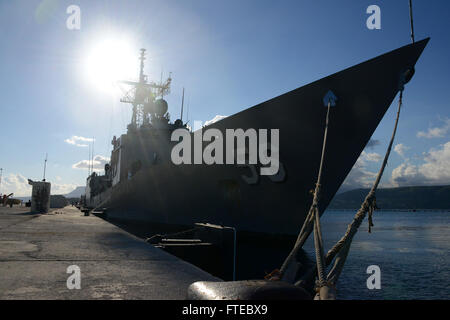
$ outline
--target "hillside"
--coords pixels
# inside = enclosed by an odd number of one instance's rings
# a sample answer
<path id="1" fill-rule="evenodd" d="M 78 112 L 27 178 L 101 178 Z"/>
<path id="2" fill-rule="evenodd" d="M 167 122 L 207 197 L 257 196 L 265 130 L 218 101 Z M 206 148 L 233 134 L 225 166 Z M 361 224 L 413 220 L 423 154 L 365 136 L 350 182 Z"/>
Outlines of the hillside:
<path id="1" fill-rule="evenodd" d="M 83 186 L 78 186 L 78 187 L 69 193 L 64 195 L 67 198 L 80 198 L 80 196 L 85 194 L 85 187 Z"/>
<path id="2" fill-rule="evenodd" d="M 381 209 L 450 209 L 450 185 L 444 186 L 419 186 L 392 188 L 380 189 L 376 192 L 377 206 Z M 361 205 L 365 197 L 369 191 L 369 189 L 357 189 L 345 192 L 336 195 L 328 207 L 328 209 L 358 209 Z"/>
<path id="3" fill-rule="evenodd" d="M 62 195 L 54 195 L 57 196 L 63 196 L 67 199 L 78 199 L 83 195 L 85 194 L 85 187 L 83 186 L 79 186 L 69 193 Z M 24 196 L 20 197 L 13 197 L 13 198 L 21 200 L 25 202 L 26 202 L 31 199 L 31 196 Z"/>

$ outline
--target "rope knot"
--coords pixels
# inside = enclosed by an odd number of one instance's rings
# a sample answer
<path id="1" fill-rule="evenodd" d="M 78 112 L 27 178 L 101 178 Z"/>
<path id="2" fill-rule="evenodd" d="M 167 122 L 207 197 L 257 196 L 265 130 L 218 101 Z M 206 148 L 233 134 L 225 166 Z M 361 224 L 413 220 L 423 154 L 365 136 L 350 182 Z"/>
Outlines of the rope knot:
<path id="1" fill-rule="evenodd" d="M 376 198 L 374 194 L 373 196 L 369 198 L 368 205 L 368 221 L 369 225 L 368 232 L 371 233 L 371 228 L 374 226 L 373 221 L 373 212 L 378 208 L 376 204 Z"/>

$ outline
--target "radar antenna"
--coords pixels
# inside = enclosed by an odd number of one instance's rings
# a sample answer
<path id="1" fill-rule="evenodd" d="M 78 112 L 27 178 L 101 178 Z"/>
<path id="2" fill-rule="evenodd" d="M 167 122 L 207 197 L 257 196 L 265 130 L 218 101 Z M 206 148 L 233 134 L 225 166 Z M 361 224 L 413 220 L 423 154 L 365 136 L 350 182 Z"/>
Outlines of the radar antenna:
<path id="1" fill-rule="evenodd" d="M 181 111 L 180 119 L 182 122 L 183 118 L 183 114 L 184 102 L 184 97 L 185 89 L 183 86 L 182 98 Z"/>

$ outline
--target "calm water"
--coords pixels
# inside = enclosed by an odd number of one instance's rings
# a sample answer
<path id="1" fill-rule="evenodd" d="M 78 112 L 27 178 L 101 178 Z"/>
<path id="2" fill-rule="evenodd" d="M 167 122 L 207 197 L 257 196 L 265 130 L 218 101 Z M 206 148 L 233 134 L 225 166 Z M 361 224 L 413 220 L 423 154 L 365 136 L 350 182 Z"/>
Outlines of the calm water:
<path id="1" fill-rule="evenodd" d="M 388 212 L 376 211 L 373 220 L 375 226 L 370 234 L 366 232 L 368 228 L 367 217 L 355 237 L 344 269 L 339 279 L 338 286 L 338 298 L 343 299 L 450 299 L 450 212 Z M 355 212 L 345 211 L 327 211 L 322 217 L 322 228 L 326 251 L 341 237 L 352 220 Z M 368 290 L 366 283 L 369 274 L 365 272 L 369 265 L 378 265 L 381 270 L 381 290 Z M 305 245 L 306 251 L 313 256 L 313 243 L 310 238 Z"/>
<path id="2" fill-rule="evenodd" d="M 367 233 L 368 225 L 366 217 L 353 241 L 343 272 L 338 280 L 338 299 L 450 299 L 450 212 L 394 212 L 376 211 L 373 218 L 374 226 L 371 234 Z M 324 213 L 321 219 L 325 249 L 328 250 L 345 232 L 355 213 L 351 211 L 329 211 Z M 237 272 L 239 279 L 261 279 L 265 273 L 254 266 L 261 266 L 262 261 L 255 261 L 256 257 L 267 261 L 268 248 L 264 246 L 260 249 L 252 247 L 246 263 L 240 255 Z M 370 275 L 365 272 L 370 265 L 378 265 L 381 270 L 381 290 L 368 290 L 366 283 L 367 279 Z M 149 236 L 149 227 L 141 223 L 135 225 L 128 223 L 119 226 L 136 235 L 145 238 Z M 186 260 L 221 278 L 220 272 L 213 268 L 209 269 L 205 267 L 203 259 L 197 261 L 193 258 Z M 312 235 L 303 247 L 313 262 L 315 261 L 313 246 Z M 278 264 L 263 267 L 265 271 L 270 272 L 279 266 Z M 289 245 L 281 258 L 277 256 L 278 260 L 283 261 L 288 252 Z M 271 252 L 279 252 L 276 246 Z M 238 253 L 243 249 L 239 246 Z M 181 258 L 186 259 L 186 255 Z"/>

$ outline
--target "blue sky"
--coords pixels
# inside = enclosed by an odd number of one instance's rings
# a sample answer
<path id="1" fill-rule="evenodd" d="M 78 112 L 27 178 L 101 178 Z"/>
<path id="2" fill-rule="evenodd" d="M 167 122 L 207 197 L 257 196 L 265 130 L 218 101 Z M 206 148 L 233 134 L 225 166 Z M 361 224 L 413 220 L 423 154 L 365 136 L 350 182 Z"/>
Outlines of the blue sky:
<path id="1" fill-rule="evenodd" d="M 95 138 L 95 154 L 100 162 L 109 156 L 112 136 L 125 132 L 131 115 L 130 106 L 119 103 L 117 96 L 93 86 L 86 73 L 85 60 L 95 43 L 109 37 L 124 36 L 130 40 L 130 50 L 138 55 L 138 48 L 145 47 L 148 51 L 146 74 L 158 81 L 162 70 L 166 77 L 171 70 L 173 79 L 172 94 L 167 97 L 172 118 L 179 114 L 182 87 L 185 87 L 190 120 L 209 120 L 218 115 L 229 115 L 350 66 L 404 45 L 410 42 L 408 1 L 263 1 L 259 0 L 229 1 L 192 0 L 172 1 L 115 1 L 91 0 L 1 1 L 0 5 L 0 34 L 2 45 L 0 52 L 0 85 L 2 89 L 0 128 L 2 143 L 0 166 L 3 170 L 3 180 L 0 192 L 15 192 L 18 196 L 30 193 L 25 178 L 42 179 L 43 161 L 48 151 L 47 179 L 52 182 L 53 193 L 64 193 L 79 185 L 84 185 L 87 171 L 73 166 L 88 158 L 89 148 L 67 143 L 74 136 Z M 383 180 L 383 186 L 438 184 L 450 184 L 449 94 L 450 46 L 448 39 L 450 6 L 448 1 L 418 1 L 414 2 L 415 31 L 417 40 L 430 36 L 431 40 L 416 68 L 416 75 L 406 88 L 403 112 L 393 153 Z M 392 130 L 395 108 L 393 104 L 372 138 L 379 143 L 366 149 L 344 185 L 344 189 L 367 186 L 379 166 Z M 381 30 L 369 30 L 366 26 L 366 8 L 373 3 L 381 7 Z M 81 30 L 66 29 L 67 7 L 74 4 L 81 8 Z"/>

